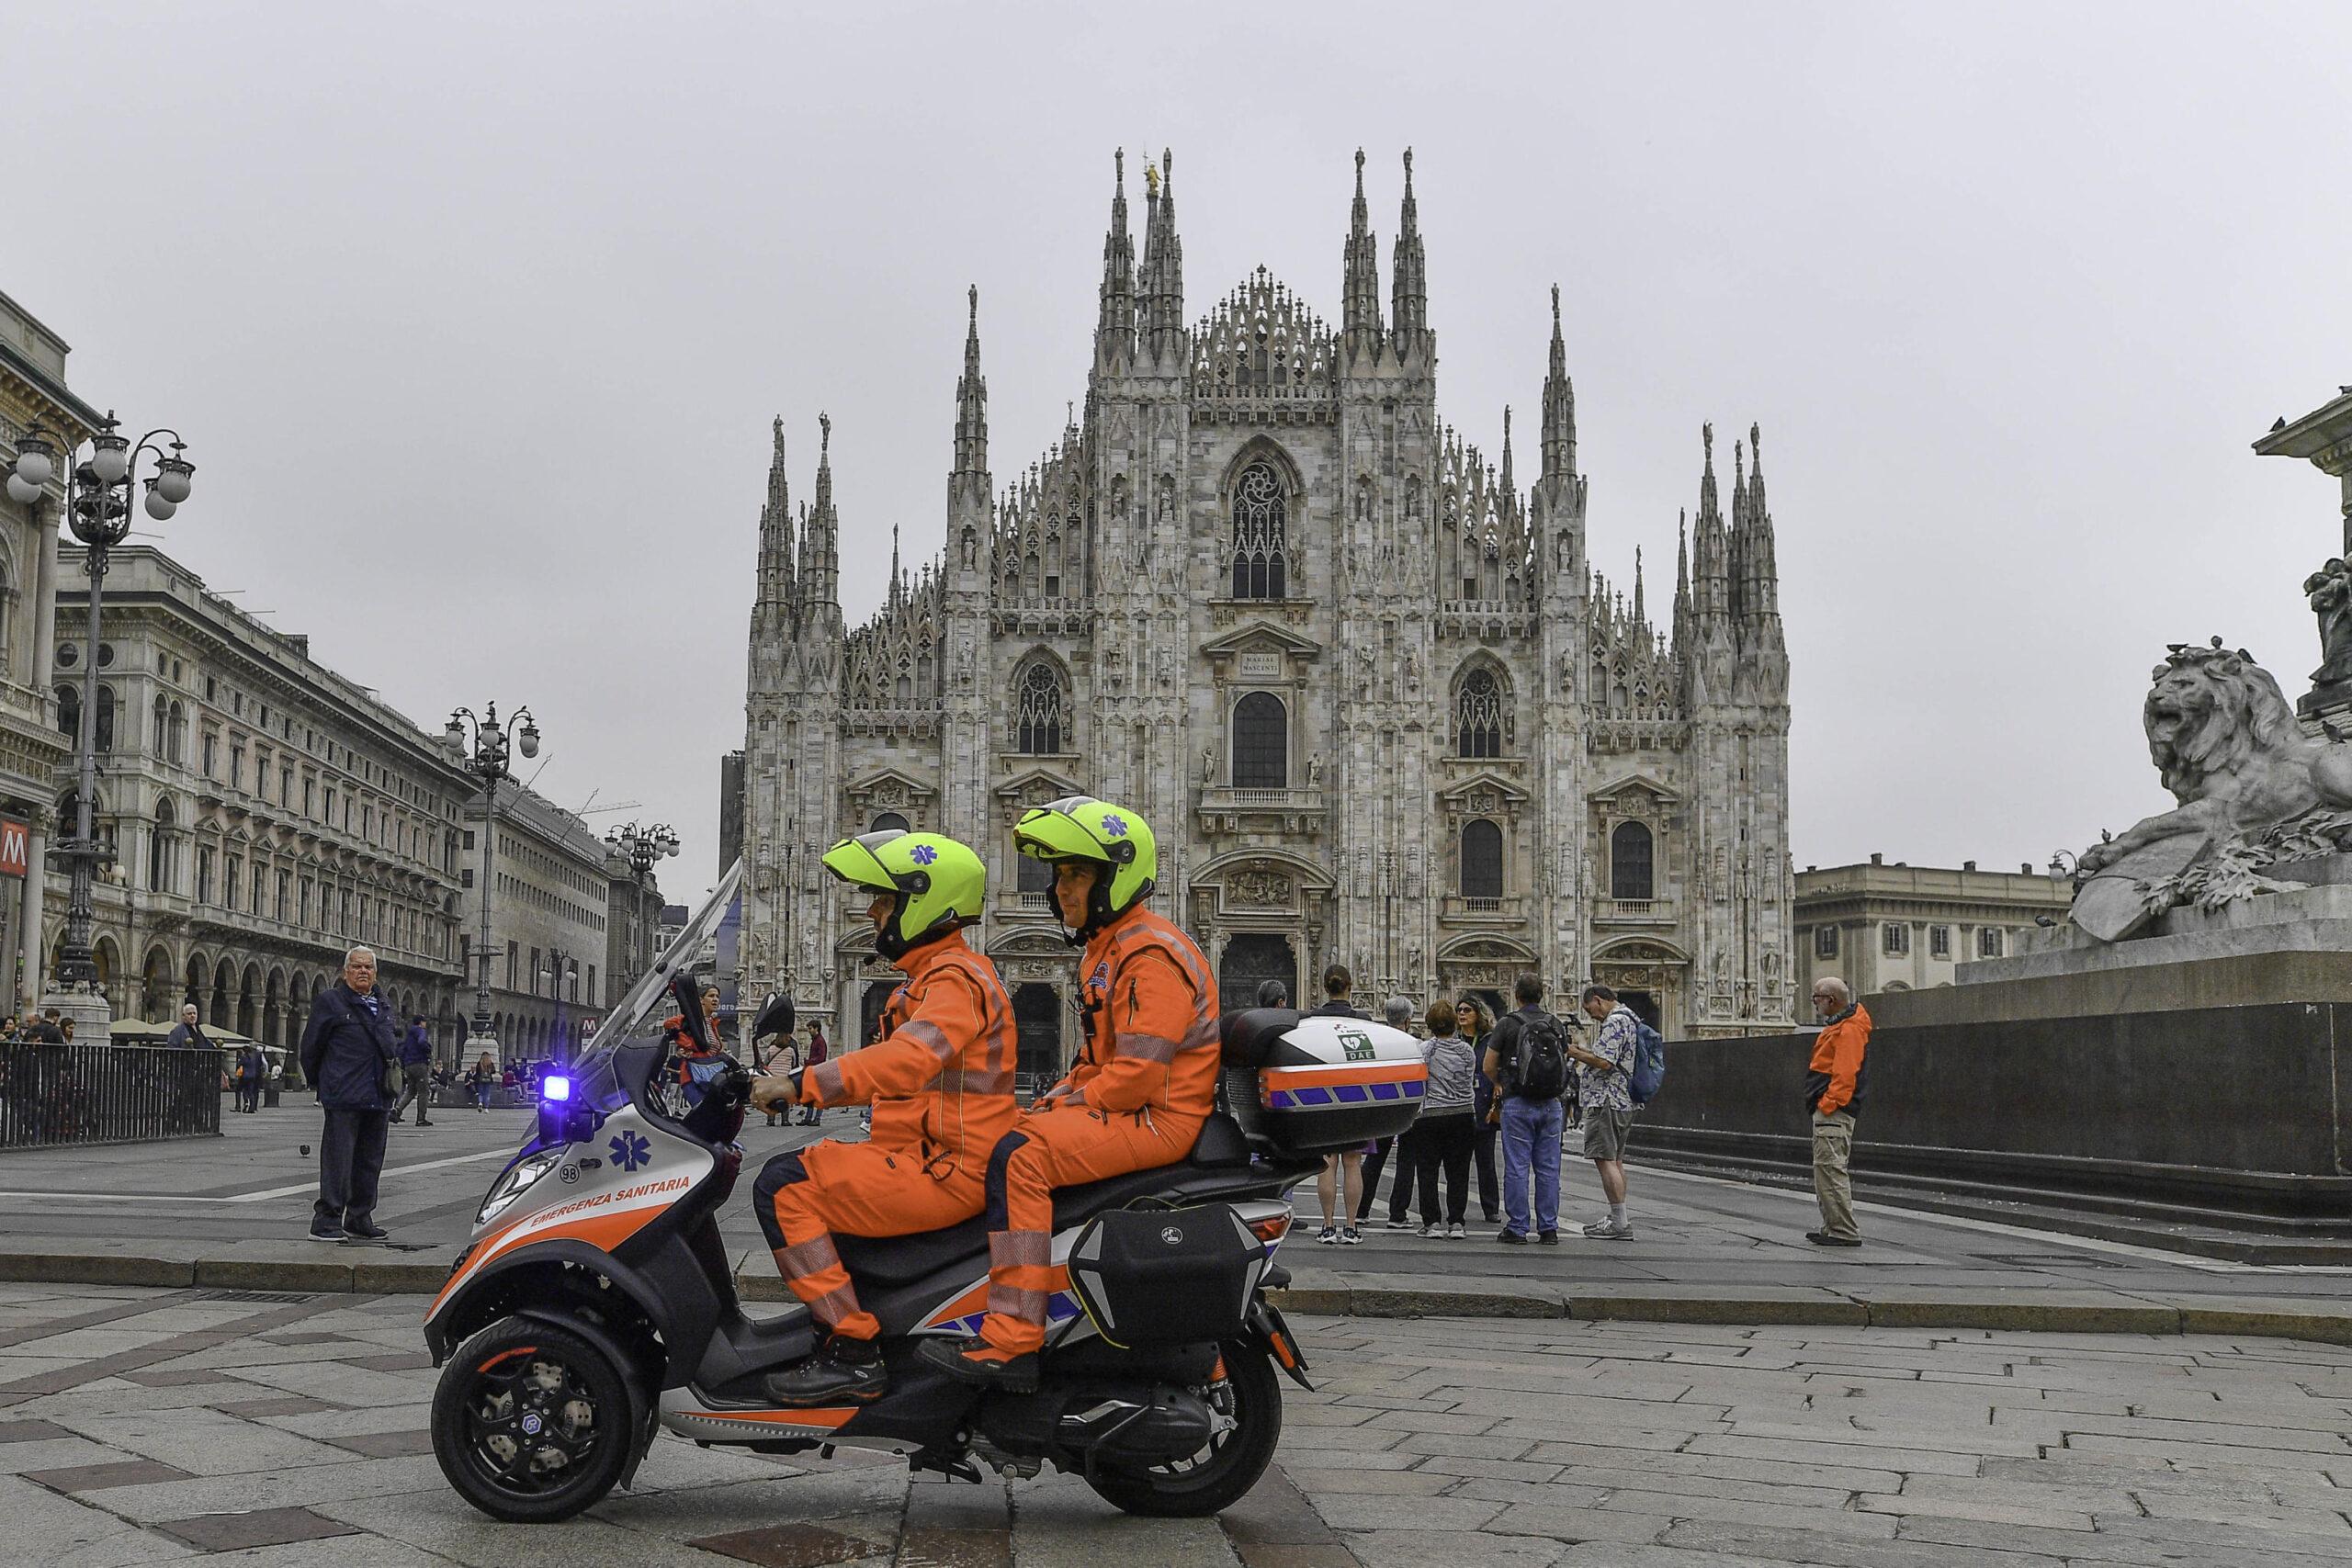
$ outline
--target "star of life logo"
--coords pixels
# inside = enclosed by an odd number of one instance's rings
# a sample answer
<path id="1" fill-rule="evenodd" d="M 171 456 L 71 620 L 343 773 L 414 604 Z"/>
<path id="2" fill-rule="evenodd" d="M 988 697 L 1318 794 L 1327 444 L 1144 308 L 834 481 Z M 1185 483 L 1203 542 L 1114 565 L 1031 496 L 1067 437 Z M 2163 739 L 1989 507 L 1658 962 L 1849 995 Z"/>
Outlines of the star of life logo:
<path id="1" fill-rule="evenodd" d="M 650 1163 L 650 1142 L 642 1135 L 633 1132 L 625 1132 L 609 1140 L 608 1149 L 611 1158 L 626 1171 L 632 1172 Z"/>

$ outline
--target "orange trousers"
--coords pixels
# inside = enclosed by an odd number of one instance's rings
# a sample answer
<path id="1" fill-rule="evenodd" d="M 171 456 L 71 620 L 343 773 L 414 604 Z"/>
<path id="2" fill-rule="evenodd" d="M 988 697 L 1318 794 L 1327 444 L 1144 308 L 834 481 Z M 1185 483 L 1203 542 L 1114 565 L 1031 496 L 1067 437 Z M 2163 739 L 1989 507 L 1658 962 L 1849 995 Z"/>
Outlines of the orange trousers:
<path id="1" fill-rule="evenodd" d="M 1148 1116 L 1065 1106 L 1027 1113 L 993 1150 L 986 1176 L 986 1201 L 990 1234 L 990 1289 L 980 1338 L 1008 1355 L 1037 1352 L 1043 1347 L 1048 1298 L 1060 1282 L 1051 1263 L 1054 1190 L 1180 1162 L 1193 1148 L 1204 1118 L 1153 1110 Z"/>
<path id="2" fill-rule="evenodd" d="M 872 1340 L 880 1335 L 878 1320 L 863 1309 L 831 1238 L 835 1230 L 857 1236 L 887 1237 L 927 1232 L 959 1224 L 979 1213 L 985 1197 L 982 1180 L 957 1169 L 942 1179 L 924 1172 L 920 1156 L 905 1151 L 829 1141 L 769 1160 L 756 1184 L 758 1213 L 781 1276 L 822 1327 L 849 1338 Z"/>

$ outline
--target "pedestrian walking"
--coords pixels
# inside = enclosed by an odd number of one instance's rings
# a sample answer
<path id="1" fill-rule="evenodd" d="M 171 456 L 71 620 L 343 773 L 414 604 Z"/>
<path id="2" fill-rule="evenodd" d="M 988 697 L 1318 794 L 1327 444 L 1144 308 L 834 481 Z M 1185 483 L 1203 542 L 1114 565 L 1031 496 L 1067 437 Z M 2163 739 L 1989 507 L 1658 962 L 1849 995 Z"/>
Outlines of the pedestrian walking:
<path id="1" fill-rule="evenodd" d="M 1375 1140 L 1364 1161 L 1362 1191 L 1355 1215 L 1358 1227 L 1363 1227 L 1375 1199 L 1381 1176 L 1395 1155 L 1396 1168 L 1393 1175 L 1386 1215 L 1388 1228 L 1404 1229 L 1408 1224 L 1414 1181 L 1409 1156 L 1400 1150 L 1403 1143 L 1410 1138 L 1409 1128 L 1407 1133 Z M 1409 999 L 1396 995 L 1384 1004 L 1384 1021 L 1393 1028 L 1410 1034 L 1414 1010 Z"/>
<path id="2" fill-rule="evenodd" d="M 1404 1141 L 1411 1157 L 1399 1183 L 1419 1191 L 1419 1235 L 1464 1239 L 1469 1172 L 1475 1142 L 1474 1110 L 1478 1062 L 1470 1042 L 1460 1036 L 1456 1006 L 1442 998 L 1431 1005 L 1424 1017 L 1429 1037 L 1421 1044 L 1428 1077 L 1419 1111 Z M 1442 1169 L 1446 1189 L 1444 1204 L 1441 1210 L 1439 1189 Z"/>
<path id="3" fill-rule="evenodd" d="M 1369 1141 L 1354 1152 L 1327 1156 L 1316 1187 L 1323 1223 L 1316 1240 L 1321 1245 L 1357 1245 L 1363 1239 L 1357 1224 L 1363 1205 L 1364 1156 L 1377 1146 Z M 1348 1001 L 1352 988 L 1352 976 L 1345 966 L 1335 964 L 1328 967 L 1323 977 L 1327 999 L 1304 1016 L 1367 1019 Z"/>
<path id="4" fill-rule="evenodd" d="M 1474 1075 L 1474 1128 L 1473 1158 L 1482 1217 L 1486 1223 L 1494 1224 L 1500 1218 L 1500 1197 L 1496 1148 L 1499 1133 L 1499 1112 L 1493 1082 L 1482 1069 Z M 1482 999 L 1467 992 L 1455 1000 L 1459 1032 L 1472 1043 L 1475 1060 L 1483 1064 L 1495 1022 Z"/>
<path id="5" fill-rule="evenodd" d="M 413 1014 L 401 1042 L 400 1053 L 402 1073 L 401 1096 L 391 1111 L 390 1122 L 402 1122 L 406 1107 L 413 1101 L 416 1107 L 416 1124 L 420 1129 L 430 1125 L 427 1112 L 432 1096 L 432 1044 L 426 1021 L 422 1014 Z"/>
<path id="6" fill-rule="evenodd" d="M 267 1058 L 257 1043 L 248 1042 L 237 1055 L 235 1083 L 237 1109 L 242 1113 L 251 1114 L 258 1112 L 263 1087 L 268 1069 Z"/>
<path id="7" fill-rule="evenodd" d="M 822 1031 L 820 1021 L 812 1018 L 807 1023 L 808 1040 L 804 1057 L 805 1067 L 811 1069 L 826 1061 L 830 1053 L 829 1043 Z M 797 1122 L 801 1125 L 815 1126 L 821 1124 L 822 1108 L 813 1104 L 803 1107 Z"/>
<path id="8" fill-rule="evenodd" d="M 1862 1245 L 1853 1208 L 1849 1167 L 1857 1109 L 1863 1099 L 1865 1055 L 1873 1024 L 1868 1012 L 1853 998 L 1849 987 L 1840 977 L 1826 976 L 1814 982 L 1812 1003 L 1825 1025 L 1815 1042 L 1807 1074 L 1806 1099 L 1811 1113 L 1814 1179 L 1823 1228 L 1807 1233 L 1807 1239 L 1817 1246 L 1851 1247 Z"/>
<path id="9" fill-rule="evenodd" d="M 484 1051 L 469 1073 L 469 1083 L 478 1112 L 484 1113 L 488 1110 L 492 1090 L 499 1085 L 500 1071 L 492 1055 Z"/>
<path id="10" fill-rule="evenodd" d="M 1600 1024 L 1590 1049 L 1570 1043 L 1567 1053 L 1576 1065 L 1585 1156 L 1594 1162 L 1608 1208 L 1605 1217 L 1584 1226 L 1584 1235 L 1594 1239 L 1627 1240 L 1634 1234 L 1627 1213 L 1623 1153 L 1634 1114 L 1630 1086 L 1639 1041 L 1639 1018 L 1606 986 L 1596 983 L 1585 987 L 1580 1000 L 1584 1012 Z"/>
<path id="11" fill-rule="evenodd" d="M 1559 1179 L 1565 1093 L 1569 1080 L 1566 1025 L 1541 1007 L 1544 991 L 1539 977 L 1524 973 L 1514 982 L 1513 996 L 1519 1006 L 1498 1022 L 1481 1066 L 1499 1095 L 1505 1223 L 1496 1240 L 1506 1245 L 1556 1244 Z"/>
<path id="12" fill-rule="evenodd" d="M 300 1050 L 303 1072 L 316 1089 L 325 1116 L 320 1147 L 320 1187 L 309 1236 L 320 1242 L 382 1241 L 388 1234 L 373 1221 L 391 1104 L 399 1090 L 399 1029 L 391 1007 L 374 994 L 378 963 L 372 950 L 356 946 L 346 953 L 341 978 L 315 997 Z"/>
<path id="13" fill-rule="evenodd" d="M 43 1010 L 39 1021 L 33 1025 L 28 1038 L 32 1043 L 65 1044 L 70 1038 L 70 1032 L 62 1025 L 59 1010 L 52 1007 Z"/>

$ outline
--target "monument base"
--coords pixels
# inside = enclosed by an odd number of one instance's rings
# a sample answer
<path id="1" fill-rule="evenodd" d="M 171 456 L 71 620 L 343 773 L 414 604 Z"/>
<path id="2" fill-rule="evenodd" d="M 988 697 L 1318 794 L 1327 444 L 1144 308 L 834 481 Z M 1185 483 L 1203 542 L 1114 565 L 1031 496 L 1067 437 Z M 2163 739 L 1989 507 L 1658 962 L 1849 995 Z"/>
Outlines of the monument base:
<path id="1" fill-rule="evenodd" d="M 54 1008 L 62 1020 L 71 1020 L 74 1024 L 74 1041 L 77 1043 L 107 1043 L 110 1042 L 111 1009 L 108 999 L 102 991 L 52 990 L 40 998 L 37 1008 L 42 1014 Z"/>

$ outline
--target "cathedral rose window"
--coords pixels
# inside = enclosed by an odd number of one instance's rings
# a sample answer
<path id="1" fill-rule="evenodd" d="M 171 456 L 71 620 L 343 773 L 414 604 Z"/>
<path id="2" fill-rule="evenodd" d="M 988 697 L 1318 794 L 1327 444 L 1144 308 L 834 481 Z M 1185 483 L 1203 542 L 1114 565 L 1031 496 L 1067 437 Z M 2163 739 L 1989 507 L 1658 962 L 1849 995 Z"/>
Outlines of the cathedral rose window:
<path id="1" fill-rule="evenodd" d="M 1286 498 L 1280 479 L 1271 464 L 1261 461 L 1245 468 L 1235 486 L 1233 510 L 1232 594 L 1234 598 L 1283 599 L 1287 591 Z"/>

